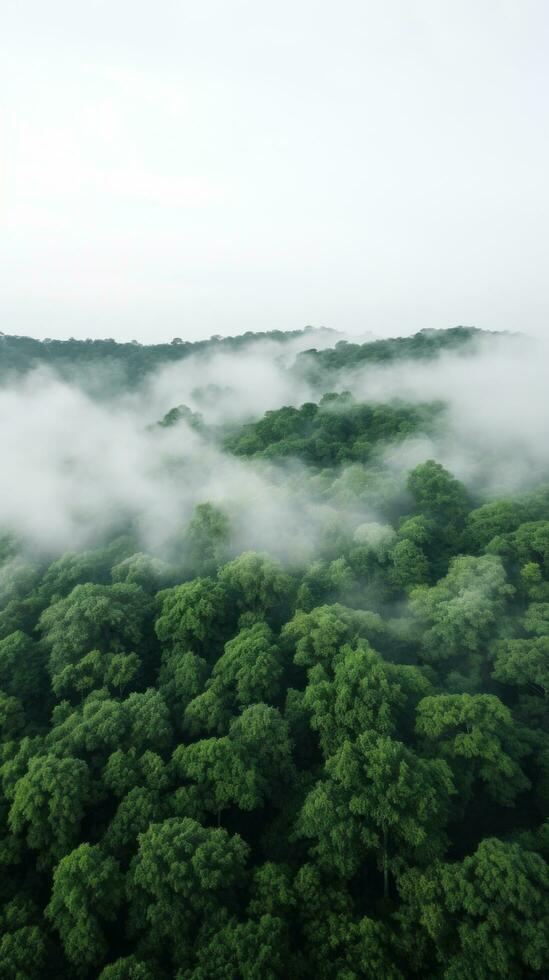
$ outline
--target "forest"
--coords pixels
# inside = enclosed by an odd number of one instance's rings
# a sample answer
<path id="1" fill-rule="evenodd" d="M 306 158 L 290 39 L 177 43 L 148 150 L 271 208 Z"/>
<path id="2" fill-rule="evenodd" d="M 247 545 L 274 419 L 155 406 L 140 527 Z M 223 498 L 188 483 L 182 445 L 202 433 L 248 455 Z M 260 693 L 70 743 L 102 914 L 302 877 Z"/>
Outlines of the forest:
<path id="1" fill-rule="evenodd" d="M 531 352 L 528 339 L 461 328 L 356 344 L 311 329 L 189 344 L 142 345 L 0 337 L 0 405 L 4 459 L 0 508 L 0 980 L 238 980 L 407 980 L 486 980 L 549 976 L 549 458 L 532 420 L 546 421 L 545 385 L 520 388 L 517 350 Z M 508 402 L 509 424 L 495 426 L 490 396 Z"/>

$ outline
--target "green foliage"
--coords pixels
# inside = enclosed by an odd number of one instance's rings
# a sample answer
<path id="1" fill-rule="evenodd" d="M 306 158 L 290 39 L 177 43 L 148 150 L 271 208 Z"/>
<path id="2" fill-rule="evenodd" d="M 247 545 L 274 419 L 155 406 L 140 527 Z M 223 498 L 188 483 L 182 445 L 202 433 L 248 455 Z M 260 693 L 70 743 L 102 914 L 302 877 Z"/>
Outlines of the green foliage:
<path id="1" fill-rule="evenodd" d="M 457 666 L 464 668 L 473 663 L 477 663 L 484 646 L 496 633 L 504 612 L 505 602 L 513 593 L 512 587 L 507 584 L 505 572 L 501 560 L 495 556 L 488 555 L 482 557 L 460 556 L 453 559 L 447 575 L 431 588 L 420 586 L 411 593 L 412 608 L 423 628 L 421 642 L 422 655 L 426 661 L 437 665 L 444 661 L 454 659 Z"/>
<path id="2" fill-rule="evenodd" d="M 277 610 L 289 599 L 293 585 L 291 577 L 282 570 L 280 564 L 266 555 L 253 552 L 246 552 L 227 564 L 220 570 L 218 578 L 221 585 L 226 591 L 228 603 L 241 612 L 246 612 L 261 616 L 267 616 Z"/>
<path id="3" fill-rule="evenodd" d="M 53 676 L 60 673 L 66 665 L 76 663 L 91 650 L 98 649 L 104 652 L 126 652 L 127 647 L 134 648 L 141 639 L 146 611 L 145 597 L 139 586 L 121 583 L 108 586 L 85 584 L 76 586 L 67 597 L 52 603 L 41 615 L 39 625 L 46 645 L 50 651 L 49 667 Z"/>
<path id="4" fill-rule="evenodd" d="M 268 411 L 259 422 L 247 424 L 235 435 L 226 440 L 226 448 L 238 455 L 272 458 L 295 456 L 310 464 L 321 466 L 327 466 L 355 461 L 366 462 L 379 445 L 392 441 L 401 441 L 416 431 L 429 432 L 440 410 L 440 405 L 411 406 L 397 403 L 384 405 L 355 403 L 349 393 L 337 394 L 324 394 L 319 404 L 307 403 L 298 408 L 289 407 Z"/>
<path id="5" fill-rule="evenodd" d="M 141 387 L 148 377 L 162 366 L 183 360 L 192 355 L 206 355 L 224 352 L 238 352 L 262 338 L 282 344 L 309 333 L 313 339 L 315 331 L 309 326 L 303 330 L 289 331 L 274 330 L 264 333 L 247 332 L 239 336 L 222 338 L 214 336 L 207 340 L 190 342 L 175 338 L 169 343 L 143 345 L 136 342 L 118 343 L 111 339 L 68 340 L 64 341 L 46 339 L 42 341 L 29 337 L 0 335 L 0 381 L 18 373 L 22 375 L 42 365 L 63 379 L 101 397 L 119 394 L 121 390 Z"/>
<path id="6" fill-rule="evenodd" d="M 299 834 L 317 841 L 311 851 L 323 866 L 347 878 L 354 876 L 368 852 L 377 853 L 385 878 L 385 894 L 388 894 L 388 873 L 390 868 L 398 869 L 400 860 L 428 863 L 442 851 L 445 841 L 442 829 L 447 820 L 450 796 L 454 791 L 450 769 L 444 761 L 422 759 L 404 745 L 387 736 L 366 732 L 352 742 L 348 741 L 325 763 L 326 778 L 319 782 L 306 798 L 298 823 Z"/>
<path id="7" fill-rule="evenodd" d="M 504 640 L 495 646 L 495 660 L 493 672 L 493 678 L 504 683 L 526 689 L 544 700 L 549 700 L 549 636 L 543 636 L 533 639 L 512 639 Z"/>
<path id="8" fill-rule="evenodd" d="M 321 747 L 327 757 L 336 751 L 349 739 L 357 738 L 364 731 L 375 732 L 380 735 L 392 735 L 403 722 L 405 715 L 413 712 L 413 705 L 430 690 L 431 684 L 417 667 L 388 663 L 363 640 L 359 640 L 355 647 L 348 645 L 342 646 L 333 671 L 333 678 L 320 666 L 311 670 L 303 701 L 304 706 L 310 714 L 310 726 L 318 733 Z"/>
<path id="9" fill-rule="evenodd" d="M 195 932 L 204 922 L 217 914 L 219 907 L 230 909 L 234 901 L 233 890 L 243 881 L 249 848 L 238 835 L 231 836 L 223 829 L 205 828 L 190 818 L 173 818 L 151 824 L 147 831 L 139 835 L 139 849 L 131 864 L 128 880 L 128 891 L 132 931 L 145 937 L 145 945 L 160 949 L 166 944 L 172 950 L 175 962 L 182 966 L 188 962 Z"/>
<path id="10" fill-rule="evenodd" d="M 412 336 L 371 341 L 359 345 L 344 341 L 337 342 L 334 347 L 321 350 L 312 349 L 301 354 L 297 358 L 296 373 L 317 385 L 324 385 L 327 378 L 332 379 L 341 372 L 360 367 L 364 368 L 371 364 L 387 363 L 396 360 L 432 360 L 445 351 L 458 351 L 462 353 L 473 353 L 477 340 L 490 335 L 474 328 L 462 326 L 447 330 L 439 330 L 425 329 Z"/>
<path id="11" fill-rule="evenodd" d="M 213 429 L 182 407 L 168 413 L 161 426 L 200 427 L 202 436 L 242 456 L 237 468 L 267 475 L 288 505 L 289 531 L 301 538 L 292 564 L 260 551 L 235 552 L 236 533 L 223 510 L 204 501 L 171 540 L 167 554 L 147 554 L 131 532 L 87 551 L 29 556 L 9 533 L 0 537 L 0 978 L 111 980 L 333 980 L 542 978 L 549 975 L 549 696 L 549 489 L 492 499 L 469 490 L 435 460 L 422 461 L 406 477 L 384 452 L 413 433 L 443 433 L 442 405 L 361 404 L 341 390 L 350 373 L 402 357 L 431 359 L 447 348 L 468 356 L 479 335 L 460 329 L 303 354 L 291 371 L 312 383 L 315 401 Z M 37 360 L 95 390 L 139 386 L 156 363 L 224 348 L 239 350 L 252 339 L 143 347 L 107 342 L 63 345 L 0 337 L 7 363 L 21 373 Z M 312 496 L 320 530 L 298 526 L 301 503 Z M 214 385 L 193 391 L 193 404 L 211 405 L 221 391 Z M 152 424 L 149 438 L 167 438 Z M 109 378 L 97 368 L 110 361 Z"/>
<path id="12" fill-rule="evenodd" d="M 393 548 L 390 556 L 393 566 L 389 573 L 390 581 L 397 587 L 407 592 L 416 586 L 424 583 L 428 580 L 429 570 L 429 563 L 423 551 L 414 541 L 407 539 L 401 539 Z"/>
<path id="13" fill-rule="evenodd" d="M 15 696 L 22 700 L 31 710 L 36 707 L 36 703 L 46 685 L 44 656 L 41 647 L 27 635 L 19 630 L 0 640 L 0 688 L 8 694 Z"/>
<path id="14" fill-rule="evenodd" d="M 438 463 L 433 460 L 429 460 L 414 469 L 408 476 L 407 486 L 414 499 L 417 511 L 422 515 L 453 525 L 458 524 L 464 519 L 469 507 L 469 498 L 465 487 Z"/>
<path id="15" fill-rule="evenodd" d="M 374 640 L 382 634 L 384 629 L 382 619 L 374 612 L 349 609 L 339 604 L 315 608 L 309 613 L 298 610 L 291 621 L 282 629 L 282 637 L 295 647 L 295 664 L 306 667 L 313 667 L 319 663 L 330 669 L 344 644 L 359 637 Z"/>
<path id="16" fill-rule="evenodd" d="M 187 706 L 201 693 L 209 673 L 208 665 L 204 659 L 189 651 L 181 653 L 177 647 L 175 650 L 164 652 L 158 678 L 158 688 L 170 710 L 172 719 L 176 726 L 181 727 Z"/>
<path id="17" fill-rule="evenodd" d="M 12 932 L 5 931 L 0 941 L 0 976 L 14 980 L 40 980 L 47 975 L 46 970 L 52 966 L 51 951 L 47 936 L 37 925 L 32 926 L 24 926 Z"/>
<path id="18" fill-rule="evenodd" d="M 140 661 L 135 653 L 127 654 L 104 654 L 97 650 L 93 650 L 74 664 L 68 664 L 58 673 L 52 676 L 52 689 L 57 696 L 72 698 L 82 698 L 94 690 L 112 689 L 121 694 L 135 678 L 140 668 Z"/>
<path id="19" fill-rule="evenodd" d="M 405 903 L 402 915 L 403 935 L 410 944 L 411 956 L 416 960 L 419 951 L 422 963 L 438 963 L 437 975 L 463 980 L 468 977 L 506 977 L 518 979 L 527 976 L 543 976 L 549 967 L 549 867 L 539 855 L 514 844 L 490 838 L 482 841 L 477 850 L 460 864 L 437 864 L 427 872 L 409 871 L 398 884 Z"/>
<path id="20" fill-rule="evenodd" d="M 181 547 L 183 554 L 183 562 L 196 574 L 206 576 L 215 573 L 227 556 L 230 542 L 230 524 L 228 518 L 222 511 L 208 503 L 196 506 L 194 517 L 187 527 L 183 536 Z"/>
<path id="21" fill-rule="evenodd" d="M 142 553 L 135 553 L 114 565 L 111 570 L 111 578 L 114 583 L 125 583 L 139 586 L 146 592 L 151 593 L 156 592 L 166 578 L 170 578 L 170 567 L 163 562 Z"/>
<path id="22" fill-rule="evenodd" d="M 118 536 L 104 547 L 78 553 L 66 552 L 54 560 L 45 571 L 38 586 L 37 592 L 47 604 L 67 596 L 77 585 L 90 584 L 110 584 L 112 568 L 132 555 L 135 550 L 135 540 L 129 536 Z"/>
<path id="23" fill-rule="evenodd" d="M 77 973 L 87 972 L 87 968 L 102 962 L 107 952 L 108 946 L 103 924 L 113 920 L 123 897 L 124 880 L 117 863 L 113 858 L 104 854 L 99 846 L 82 844 L 61 860 L 54 872 L 52 896 L 45 913 L 59 933 L 65 954 Z"/>
<path id="24" fill-rule="evenodd" d="M 516 759 L 524 752 L 519 733 L 514 725 L 511 711 L 494 695 L 451 694 L 426 697 L 420 702 L 417 709 L 417 731 L 425 738 L 433 753 L 447 759 L 460 779 L 461 800 L 466 801 L 475 778 L 485 783 L 487 793 L 503 804 L 511 804 L 518 793 L 530 786 Z"/>
<path id="25" fill-rule="evenodd" d="M 99 980 L 156 980 L 163 975 L 156 966 L 151 966 L 132 955 L 130 956 L 121 958 L 105 967 L 99 975 Z"/>
<path id="26" fill-rule="evenodd" d="M 170 409 L 157 425 L 162 428 L 170 428 L 182 421 L 186 423 L 190 428 L 199 431 L 204 427 L 202 417 L 199 413 L 195 413 L 187 406 L 183 404 Z"/>
<path id="27" fill-rule="evenodd" d="M 288 951 L 287 925 L 283 920 L 267 914 L 261 917 L 258 922 L 252 921 L 241 923 L 233 919 L 210 939 L 200 946 L 196 967 L 189 976 L 194 980 L 223 980 L 227 977 L 245 977 L 251 980 L 272 980 L 287 977 Z"/>
<path id="28" fill-rule="evenodd" d="M 279 651 L 274 643 L 271 629 L 264 623 L 257 623 L 252 627 L 241 630 L 237 636 L 225 645 L 225 652 L 217 661 L 203 692 L 189 702 L 185 711 L 185 726 L 193 734 L 208 733 L 223 734 L 227 729 L 230 721 L 239 709 L 261 702 L 276 702 L 280 694 L 283 668 Z"/>
<path id="29" fill-rule="evenodd" d="M 39 853 L 39 860 L 45 864 L 55 861 L 76 843 L 85 810 L 91 799 L 91 786 L 88 768 L 84 761 L 74 758 L 58 758 L 53 755 L 31 757 L 27 772 L 16 782 L 13 792 L 13 798 L 9 812 L 9 826 L 14 833 L 24 835 L 28 846 Z"/>
<path id="30" fill-rule="evenodd" d="M 164 644 L 186 648 L 190 647 L 207 653 L 211 644 L 216 647 L 223 635 L 223 628 L 226 618 L 226 597 L 222 588 L 209 578 L 199 578 L 160 593 L 161 612 L 156 621 L 156 632 L 159 639 Z"/>
<path id="31" fill-rule="evenodd" d="M 215 813 L 234 805 L 243 810 L 252 810 L 263 805 L 268 798 L 275 798 L 293 776 L 292 747 L 287 723 L 276 709 L 263 704 L 257 704 L 247 708 L 231 723 L 227 736 L 202 740 L 187 746 L 181 746 L 174 752 L 174 763 L 177 773 L 196 783 L 203 794 L 205 809 Z"/>

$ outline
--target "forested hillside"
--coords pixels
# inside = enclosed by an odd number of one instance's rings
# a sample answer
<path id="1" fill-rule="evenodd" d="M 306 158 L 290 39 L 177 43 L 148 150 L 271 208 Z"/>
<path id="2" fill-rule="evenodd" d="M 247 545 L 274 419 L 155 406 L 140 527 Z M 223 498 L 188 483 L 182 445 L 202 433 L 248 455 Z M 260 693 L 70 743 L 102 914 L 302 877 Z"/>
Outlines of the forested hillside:
<path id="1" fill-rule="evenodd" d="M 317 385 L 321 385 L 329 378 L 333 378 L 337 373 L 362 366 L 381 365 L 400 360 L 431 360 L 443 353 L 459 353 L 470 354 L 478 342 L 497 335 L 471 327 L 458 327 L 445 330 L 423 330 L 410 337 L 382 339 L 359 344 L 341 340 L 333 348 L 329 347 L 322 350 L 313 349 L 301 352 L 295 366 L 295 370 Z"/>
<path id="2" fill-rule="evenodd" d="M 149 375 L 166 365 L 176 363 L 193 355 L 211 355 L 217 352 L 240 352 L 253 343 L 267 340 L 283 346 L 289 342 L 316 335 L 311 327 L 300 331 L 271 331 L 267 333 L 246 333 L 239 336 L 225 338 L 214 336 L 208 340 L 191 342 L 176 337 L 169 343 L 146 345 L 137 342 L 119 343 L 112 339 L 99 340 L 95 339 L 59 341 L 47 338 L 42 341 L 29 337 L 0 334 L 0 380 L 5 380 L 15 375 L 24 375 L 38 367 L 47 368 L 71 383 L 88 387 L 95 371 L 104 374 L 108 383 L 107 394 L 125 388 L 134 389 L 144 382 Z M 323 330 L 322 334 L 336 336 L 336 331 Z"/>
<path id="3" fill-rule="evenodd" d="M 419 359 L 436 357 L 443 350 L 468 350 L 480 336 L 490 336 L 473 328 L 456 328 L 449 330 L 424 330 L 409 338 L 399 338 L 355 344 L 342 340 L 336 343 L 337 331 L 324 328 L 318 330 L 308 327 L 303 330 L 256 333 L 249 332 L 233 337 L 214 336 L 208 340 L 191 342 L 176 337 L 169 343 L 145 345 L 138 342 L 118 343 L 113 339 L 60 341 L 47 338 L 42 341 L 29 337 L 0 334 L 0 382 L 18 375 L 25 375 L 37 367 L 47 368 L 72 383 L 90 386 L 90 373 L 98 372 L 106 374 L 112 388 L 136 388 L 158 369 L 196 355 L 200 357 L 243 352 L 252 345 L 268 341 L 283 348 L 297 342 L 301 350 L 294 367 L 295 374 L 317 379 L 332 377 L 338 371 L 364 363 L 380 363 L 406 358 Z M 307 342 L 336 344 L 325 349 L 307 348 Z"/>
<path id="4" fill-rule="evenodd" d="M 93 471 L 120 433 L 115 419 L 129 410 L 126 403 L 75 421 L 76 439 L 55 459 L 63 508 L 77 515 L 66 530 L 43 487 L 44 515 L 16 525 L 5 507 L 0 552 L 0 864 L 0 978 L 100 978 L 104 980 L 271 980 L 291 978 L 358 980 L 544 978 L 549 971 L 549 468 L 528 457 L 529 485 L 516 486 L 519 453 L 497 476 L 498 488 L 478 476 L 499 435 L 472 460 L 459 443 L 463 417 L 442 400 L 364 397 L 369 375 L 354 392 L 346 390 L 346 371 L 367 372 L 375 361 L 422 362 L 441 372 L 441 355 L 472 359 L 493 338 L 462 328 L 395 340 L 301 352 L 279 369 L 297 398 L 256 411 L 248 398 L 236 412 L 234 360 L 208 398 L 166 403 L 161 413 L 138 397 L 137 450 L 109 472 L 109 487 L 126 479 L 131 489 L 115 506 Z M 33 340 L 2 338 L 9 353 L 0 370 L 9 397 L 41 357 Z M 165 354 L 121 344 L 126 387 L 133 387 Z M 53 343 L 54 371 L 76 386 L 84 344 L 62 354 Z M 461 479 L 430 453 L 439 448 L 462 463 Z M 77 522 L 89 530 L 85 544 L 70 542 Z M 82 467 L 75 448 L 90 441 L 93 451 Z M 158 494 L 137 495 L 146 477 Z"/>

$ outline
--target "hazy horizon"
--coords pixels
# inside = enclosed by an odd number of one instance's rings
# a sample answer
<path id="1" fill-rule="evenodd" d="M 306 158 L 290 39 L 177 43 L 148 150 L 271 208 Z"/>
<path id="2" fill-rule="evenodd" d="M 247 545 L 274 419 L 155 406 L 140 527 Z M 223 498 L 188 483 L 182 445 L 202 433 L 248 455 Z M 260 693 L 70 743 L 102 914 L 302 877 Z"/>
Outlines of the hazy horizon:
<path id="1" fill-rule="evenodd" d="M 547 334 L 549 299 L 546 278 L 549 146 L 546 103 L 548 7 L 537 0 L 451 4 L 394 0 L 381 4 L 346 0 L 338 6 L 283 1 L 276 6 L 206 0 L 200 5 L 91 2 L 84 7 L 61 0 L 7 3 L 0 44 L 0 260 L 1 330 L 38 337 L 112 338 L 153 343 L 179 336 L 185 339 L 321 325 L 351 334 L 400 335 L 463 324 L 485 329 Z"/>
<path id="2" fill-rule="evenodd" d="M 301 327 L 289 328 L 256 329 L 248 331 L 258 338 L 267 337 L 273 332 L 290 335 L 314 336 L 314 347 L 331 347 L 342 340 L 357 344 L 368 343 L 383 339 L 396 339 L 400 337 L 412 336 L 423 330 L 435 330 L 439 328 L 424 328 L 396 331 L 389 335 L 377 334 L 372 331 L 356 332 L 340 330 L 322 325 L 307 324 Z M 46 335 L 46 333 L 27 333 L 17 334 L 7 331 L 0 331 L 0 336 L 25 338 L 41 341 L 113 341 L 118 344 L 132 343 L 147 346 L 171 344 L 174 340 L 192 343 L 217 339 L 222 340 L 230 340 L 244 335 L 246 331 L 231 333 L 197 336 L 190 335 L 184 336 L 163 337 L 159 334 L 149 340 L 140 340 L 136 338 L 109 336 L 68 336 Z M 440 328 L 445 329 L 477 328 L 466 324 L 455 324 L 448 328 Z M 524 332 L 518 331 L 491 331 L 505 334 Z M 305 349 L 309 346 L 307 342 L 301 349 Z"/>

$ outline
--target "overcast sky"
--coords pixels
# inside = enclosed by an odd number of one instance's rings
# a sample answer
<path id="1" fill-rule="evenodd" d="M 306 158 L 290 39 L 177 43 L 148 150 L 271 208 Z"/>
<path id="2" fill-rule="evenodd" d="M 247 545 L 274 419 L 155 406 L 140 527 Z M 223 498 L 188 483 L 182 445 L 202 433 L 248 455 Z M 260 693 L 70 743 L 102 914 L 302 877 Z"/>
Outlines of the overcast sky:
<path id="1" fill-rule="evenodd" d="M 4 0 L 0 20 L 1 195 L 0 200 L 0 330 L 42 337 L 106 337 L 155 341 L 278 328 L 293 329 L 311 323 L 353 332 L 408 333 L 421 328 L 472 324 L 485 328 L 549 332 L 549 4 L 544 0 L 154 0 Z"/>

